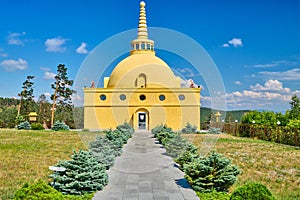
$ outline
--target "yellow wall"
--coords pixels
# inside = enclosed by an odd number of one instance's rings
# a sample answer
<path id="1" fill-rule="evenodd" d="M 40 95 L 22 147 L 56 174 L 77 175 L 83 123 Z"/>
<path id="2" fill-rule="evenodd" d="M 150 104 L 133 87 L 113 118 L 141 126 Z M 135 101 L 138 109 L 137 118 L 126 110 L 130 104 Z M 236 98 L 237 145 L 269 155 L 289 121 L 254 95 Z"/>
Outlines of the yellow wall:
<path id="1" fill-rule="evenodd" d="M 147 129 L 150 130 L 156 126 L 161 124 L 165 124 L 175 130 L 181 130 L 189 122 L 190 124 L 195 125 L 200 129 L 200 89 L 196 88 L 185 88 L 171 89 L 163 88 L 159 89 L 155 88 L 120 89 L 98 88 L 85 88 L 84 91 L 85 96 L 84 109 L 84 128 L 101 130 L 105 129 L 114 128 L 118 125 L 124 123 L 125 121 L 130 123 L 137 131 L 137 114 L 139 111 L 148 113 Z M 165 100 L 161 101 L 159 98 L 160 94 L 165 96 Z M 145 95 L 146 99 L 143 101 L 140 100 L 140 95 Z M 185 99 L 181 101 L 178 97 L 180 95 L 184 95 Z M 100 95 L 105 95 L 106 99 L 101 101 Z M 120 95 L 125 95 L 126 99 L 121 101 Z"/>

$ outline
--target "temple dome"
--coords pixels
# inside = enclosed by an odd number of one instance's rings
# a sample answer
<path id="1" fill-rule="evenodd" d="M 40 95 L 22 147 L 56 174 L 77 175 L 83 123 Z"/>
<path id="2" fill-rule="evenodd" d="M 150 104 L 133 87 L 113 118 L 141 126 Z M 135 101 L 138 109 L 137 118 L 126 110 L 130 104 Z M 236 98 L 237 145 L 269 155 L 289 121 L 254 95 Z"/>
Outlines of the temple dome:
<path id="1" fill-rule="evenodd" d="M 115 68 L 111 74 L 107 87 L 110 88 L 139 88 L 143 87 L 152 88 L 164 87 L 169 88 L 176 88 L 180 87 L 180 78 L 176 77 L 169 66 L 160 58 L 156 57 L 154 53 L 140 52 L 138 53 L 134 53 L 120 62 Z"/>

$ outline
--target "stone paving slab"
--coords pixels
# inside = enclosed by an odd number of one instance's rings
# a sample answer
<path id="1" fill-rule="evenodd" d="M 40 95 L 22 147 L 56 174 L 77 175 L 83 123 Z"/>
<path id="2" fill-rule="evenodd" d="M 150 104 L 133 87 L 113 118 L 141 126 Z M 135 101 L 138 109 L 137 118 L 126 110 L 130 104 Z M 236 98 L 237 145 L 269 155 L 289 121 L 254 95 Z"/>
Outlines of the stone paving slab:
<path id="1" fill-rule="evenodd" d="M 115 165 L 108 170 L 109 179 L 109 183 L 103 190 L 96 193 L 93 199 L 96 200 L 200 200 L 190 186 L 184 177 L 184 173 L 178 169 L 177 165 L 174 162 L 171 157 L 165 155 L 165 150 L 156 140 L 150 132 L 136 132 L 124 147 L 122 155 L 116 158 Z"/>

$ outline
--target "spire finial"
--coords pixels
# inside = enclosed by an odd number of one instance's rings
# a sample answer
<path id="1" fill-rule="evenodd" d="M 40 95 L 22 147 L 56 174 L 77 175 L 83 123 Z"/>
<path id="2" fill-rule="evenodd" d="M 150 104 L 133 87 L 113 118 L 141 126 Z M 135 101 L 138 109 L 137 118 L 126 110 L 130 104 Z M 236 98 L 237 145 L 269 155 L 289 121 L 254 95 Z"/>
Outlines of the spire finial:
<path id="1" fill-rule="evenodd" d="M 147 53 L 154 54 L 155 56 L 154 47 L 154 41 L 148 39 L 148 34 L 146 17 L 146 13 L 145 9 L 146 3 L 143 1 L 141 1 L 140 4 L 140 13 L 139 17 L 138 34 L 137 39 L 133 40 L 131 43 L 131 45 L 133 49 L 131 52 L 131 56 L 133 54 Z"/>
<path id="2" fill-rule="evenodd" d="M 138 34 L 138 39 L 148 39 L 147 23 L 146 18 L 146 12 L 145 8 L 146 4 L 144 1 L 141 1 L 140 4 L 140 15 L 139 19 Z"/>

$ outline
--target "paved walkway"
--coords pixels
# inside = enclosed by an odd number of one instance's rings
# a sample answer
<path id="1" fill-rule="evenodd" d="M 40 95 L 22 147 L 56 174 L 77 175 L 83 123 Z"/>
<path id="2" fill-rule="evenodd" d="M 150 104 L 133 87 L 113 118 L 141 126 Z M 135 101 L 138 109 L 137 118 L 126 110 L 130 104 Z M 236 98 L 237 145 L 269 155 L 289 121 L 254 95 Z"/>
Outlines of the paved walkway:
<path id="1" fill-rule="evenodd" d="M 96 200 L 200 200 L 190 186 L 184 177 L 184 175 L 173 161 L 171 157 L 165 155 L 165 149 L 154 139 L 152 134 L 148 132 L 136 132 L 124 147 L 122 155 L 116 159 L 114 166 L 108 170 L 109 178 L 109 183 L 103 190 L 96 193 L 93 199 Z"/>

